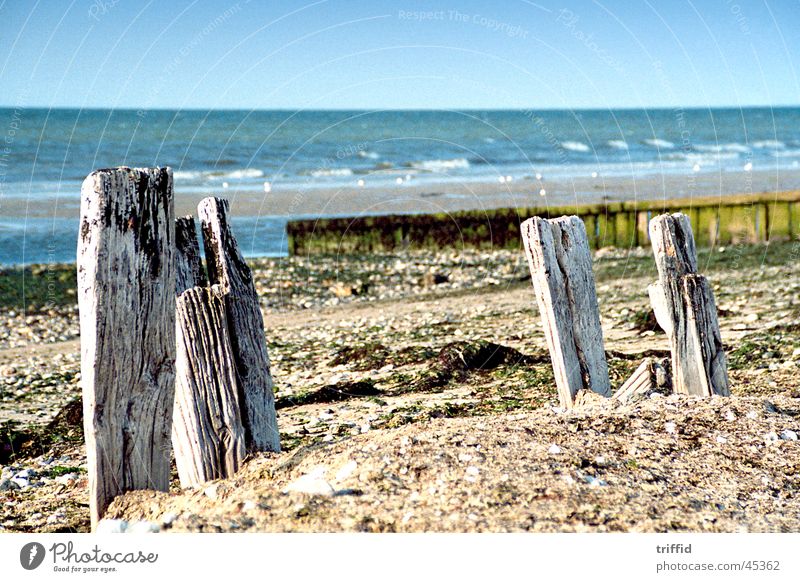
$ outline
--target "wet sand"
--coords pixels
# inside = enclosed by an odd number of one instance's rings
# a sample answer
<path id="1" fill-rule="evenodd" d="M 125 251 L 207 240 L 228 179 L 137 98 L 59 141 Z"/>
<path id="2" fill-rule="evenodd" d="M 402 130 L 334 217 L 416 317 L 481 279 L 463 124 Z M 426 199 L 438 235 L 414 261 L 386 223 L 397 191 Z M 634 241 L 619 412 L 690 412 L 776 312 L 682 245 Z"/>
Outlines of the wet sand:
<path id="1" fill-rule="evenodd" d="M 426 213 L 547 205 L 553 206 L 597 203 L 605 200 L 612 201 L 650 200 L 700 197 L 795 190 L 800 189 L 800 169 L 746 172 L 703 172 L 687 174 L 657 174 L 636 178 L 630 176 L 565 178 L 561 179 L 516 179 L 509 183 L 494 183 L 451 180 L 447 182 L 416 184 L 412 181 L 403 185 L 351 187 L 309 187 L 301 189 L 274 184 L 271 193 L 238 191 L 235 186 L 213 193 L 231 200 L 233 214 L 242 217 L 264 216 L 287 217 L 356 216 L 364 214 Z M 77 218 L 79 214 L 79 195 L 77 191 L 58 199 L 8 198 L 2 204 L 2 217 Z M 198 201 L 211 194 L 188 191 L 176 180 L 176 215 L 195 214 Z"/>

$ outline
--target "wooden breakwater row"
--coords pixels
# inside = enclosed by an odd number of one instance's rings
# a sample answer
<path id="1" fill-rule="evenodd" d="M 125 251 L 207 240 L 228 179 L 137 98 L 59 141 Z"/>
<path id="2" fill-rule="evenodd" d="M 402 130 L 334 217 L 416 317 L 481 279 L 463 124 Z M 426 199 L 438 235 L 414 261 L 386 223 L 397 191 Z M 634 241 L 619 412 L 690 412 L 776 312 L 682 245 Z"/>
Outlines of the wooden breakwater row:
<path id="1" fill-rule="evenodd" d="M 287 225 L 288 248 L 291 255 L 311 254 L 377 252 L 419 248 L 430 249 L 461 247 L 478 248 L 519 248 L 520 224 L 535 215 L 547 218 L 565 215 L 578 215 L 585 224 L 590 246 L 595 249 L 610 246 L 624 248 L 649 245 L 648 225 L 651 218 L 664 212 L 681 212 L 689 216 L 698 246 L 795 239 L 800 238 L 800 191 L 718 196 L 688 199 L 632 201 L 573 206 L 545 206 L 418 215 L 395 215 L 291 221 Z"/>

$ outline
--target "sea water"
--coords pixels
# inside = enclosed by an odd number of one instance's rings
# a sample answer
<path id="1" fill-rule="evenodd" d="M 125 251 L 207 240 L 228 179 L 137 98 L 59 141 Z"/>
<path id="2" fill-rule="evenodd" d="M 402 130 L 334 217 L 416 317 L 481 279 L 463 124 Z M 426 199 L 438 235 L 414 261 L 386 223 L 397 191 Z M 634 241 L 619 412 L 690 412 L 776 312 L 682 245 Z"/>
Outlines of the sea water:
<path id="1" fill-rule="evenodd" d="M 800 108 L 697 109 L 545 111 L 293 111 L 101 110 L 0 108 L 0 130 L 4 135 L 0 150 L 0 264 L 73 261 L 75 257 L 77 220 L 24 212 L 25 205 L 78 205 L 81 180 L 97 167 L 169 165 L 173 168 L 177 193 L 220 195 L 226 191 L 261 193 L 267 199 L 272 189 L 302 189 L 307 194 L 317 188 L 392 187 L 400 183 L 443 184 L 454 181 L 494 182 L 507 176 L 528 178 L 542 174 L 558 179 L 597 174 L 635 178 L 660 173 L 743 171 L 743 167 L 772 170 L 797 167 L 800 160 Z M 248 256 L 285 254 L 284 216 L 236 217 L 233 229 L 247 234 L 240 243 Z"/>

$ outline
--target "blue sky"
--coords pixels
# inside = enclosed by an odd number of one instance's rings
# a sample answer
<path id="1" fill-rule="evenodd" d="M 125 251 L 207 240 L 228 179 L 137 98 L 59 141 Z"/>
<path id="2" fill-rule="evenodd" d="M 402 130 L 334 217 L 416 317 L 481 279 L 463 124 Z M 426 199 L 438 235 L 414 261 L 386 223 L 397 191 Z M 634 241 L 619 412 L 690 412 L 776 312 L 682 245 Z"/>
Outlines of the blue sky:
<path id="1" fill-rule="evenodd" d="M 529 108 L 690 107 L 766 105 L 798 105 L 800 99 L 800 3 L 796 1 L 706 0 L 657 2 L 581 1 L 392 1 L 322 0 L 314 2 L 181 0 L 169 2 L 129 0 L 7 0 L 0 5 L 0 105 L 147 108 L 340 109 L 381 108 Z"/>

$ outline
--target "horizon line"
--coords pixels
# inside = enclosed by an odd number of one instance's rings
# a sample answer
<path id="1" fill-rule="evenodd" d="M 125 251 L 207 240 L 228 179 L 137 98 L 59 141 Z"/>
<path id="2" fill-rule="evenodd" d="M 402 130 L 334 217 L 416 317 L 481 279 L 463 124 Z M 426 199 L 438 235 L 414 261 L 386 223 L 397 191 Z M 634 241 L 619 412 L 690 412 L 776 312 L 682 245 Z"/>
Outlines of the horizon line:
<path id="1" fill-rule="evenodd" d="M 98 106 L 84 107 L 69 105 L 46 106 L 38 105 L 4 104 L 0 102 L 0 109 L 53 110 L 100 111 L 162 112 L 277 112 L 380 112 L 501 112 L 550 111 L 570 111 L 575 112 L 584 111 L 658 111 L 728 109 L 732 110 L 755 109 L 777 109 L 800 108 L 800 104 L 736 105 L 707 105 L 637 106 L 605 107 L 515 107 L 481 108 L 468 107 L 464 108 L 452 107 L 397 108 L 393 107 L 341 108 L 336 107 L 322 108 L 298 108 L 286 107 L 264 108 L 226 107 L 221 108 L 187 107 L 180 108 L 170 107 L 152 107 L 148 108 L 127 106 L 121 107 Z"/>

